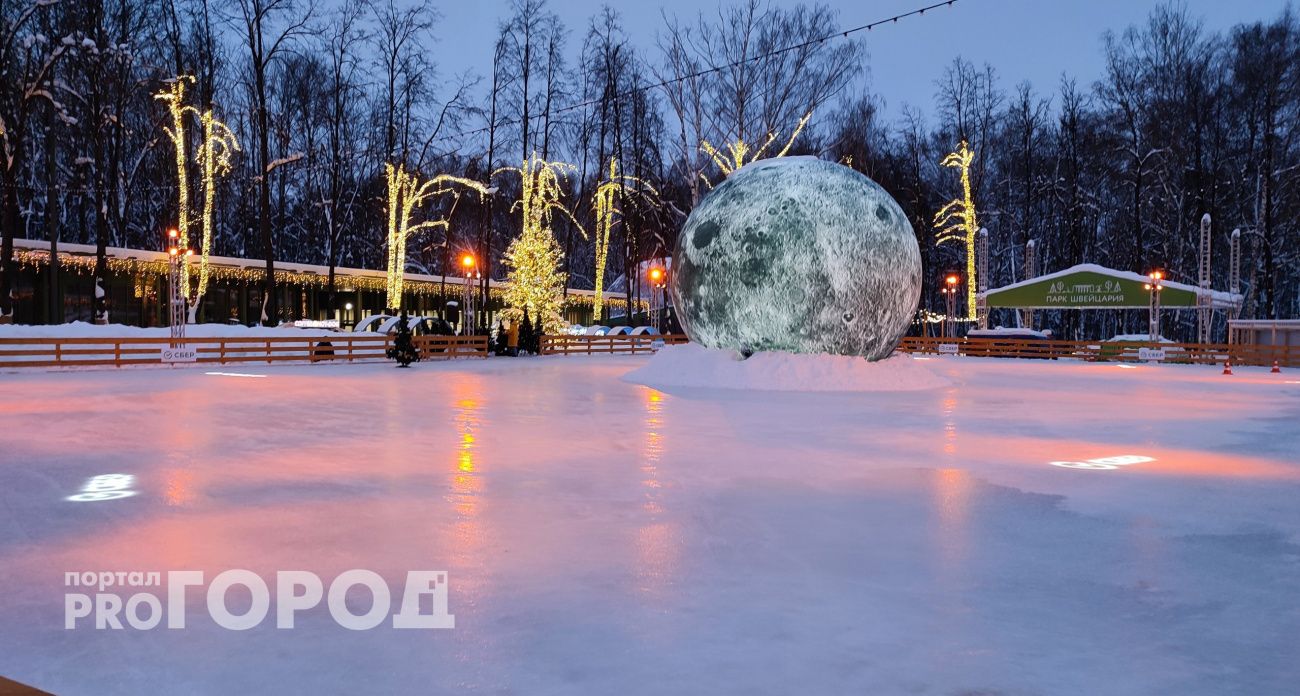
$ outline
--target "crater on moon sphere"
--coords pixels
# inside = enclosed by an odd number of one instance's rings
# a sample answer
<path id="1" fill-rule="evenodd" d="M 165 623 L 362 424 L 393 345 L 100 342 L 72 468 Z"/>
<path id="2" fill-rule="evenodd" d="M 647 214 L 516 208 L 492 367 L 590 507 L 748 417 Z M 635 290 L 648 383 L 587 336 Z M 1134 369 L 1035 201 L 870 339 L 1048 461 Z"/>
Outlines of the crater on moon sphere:
<path id="1" fill-rule="evenodd" d="M 874 181 L 850 168 L 810 157 L 764 159 L 736 171 L 695 206 L 680 233 L 672 265 L 671 292 L 680 321 L 690 340 L 708 347 L 736 349 L 744 353 L 773 350 L 856 355 L 875 361 L 891 354 L 914 316 L 920 297 L 921 257 L 913 229 L 896 201 Z"/>

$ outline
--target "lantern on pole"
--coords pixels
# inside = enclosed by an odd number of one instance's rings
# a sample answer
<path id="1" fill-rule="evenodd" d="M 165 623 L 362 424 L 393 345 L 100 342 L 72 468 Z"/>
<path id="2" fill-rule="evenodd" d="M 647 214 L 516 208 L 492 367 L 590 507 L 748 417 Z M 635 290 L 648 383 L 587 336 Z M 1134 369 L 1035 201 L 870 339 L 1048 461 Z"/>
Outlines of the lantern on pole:
<path id="1" fill-rule="evenodd" d="M 168 256 L 169 312 L 171 348 L 179 348 L 185 336 L 185 327 L 187 319 L 187 303 L 183 285 L 188 273 L 188 262 L 193 253 L 193 249 L 181 248 L 178 229 L 168 229 L 166 241 Z"/>
<path id="2" fill-rule="evenodd" d="M 651 309 L 652 325 L 657 331 L 663 332 L 662 321 L 662 312 L 666 304 L 667 273 L 665 269 L 655 265 L 648 270 L 648 276 L 651 287 Z"/>
<path id="3" fill-rule="evenodd" d="M 941 292 L 945 295 L 946 309 L 944 327 L 944 337 L 949 338 L 955 337 L 955 319 L 957 296 L 961 279 L 957 272 L 949 272 L 945 277 Z"/>
<path id="4" fill-rule="evenodd" d="M 1149 280 L 1143 287 L 1149 291 L 1149 340 L 1154 342 L 1160 340 L 1160 292 L 1163 288 L 1164 273 L 1160 270 L 1153 270 L 1148 275 Z"/>
<path id="5" fill-rule="evenodd" d="M 470 253 L 464 253 L 460 260 L 461 269 L 464 280 L 462 301 L 463 305 L 463 313 L 461 335 L 467 335 L 474 329 L 476 312 L 474 304 L 477 295 L 473 290 L 473 279 L 480 278 L 475 257 Z"/>

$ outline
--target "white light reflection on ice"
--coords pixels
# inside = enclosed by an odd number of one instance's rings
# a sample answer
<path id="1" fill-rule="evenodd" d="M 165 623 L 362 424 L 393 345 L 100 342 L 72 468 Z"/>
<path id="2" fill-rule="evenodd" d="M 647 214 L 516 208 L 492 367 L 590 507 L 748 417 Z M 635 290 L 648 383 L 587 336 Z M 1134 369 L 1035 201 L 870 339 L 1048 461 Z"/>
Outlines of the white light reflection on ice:
<path id="1" fill-rule="evenodd" d="M 135 495 L 136 491 L 130 490 L 134 482 L 134 476 L 125 474 L 106 474 L 90 478 L 82 487 L 80 493 L 70 496 L 66 500 L 76 502 L 88 502 L 119 499 Z"/>
<path id="2" fill-rule="evenodd" d="M 204 373 L 208 375 L 236 377 L 257 378 L 267 377 L 263 374 L 242 373 L 233 372 L 210 371 Z"/>
<path id="3" fill-rule="evenodd" d="M 1119 455 L 1110 457 L 1096 458 L 1083 461 L 1050 461 L 1050 465 L 1067 468 L 1101 470 L 1109 470 L 1140 463 L 1155 461 L 1154 458 L 1138 455 Z"/>

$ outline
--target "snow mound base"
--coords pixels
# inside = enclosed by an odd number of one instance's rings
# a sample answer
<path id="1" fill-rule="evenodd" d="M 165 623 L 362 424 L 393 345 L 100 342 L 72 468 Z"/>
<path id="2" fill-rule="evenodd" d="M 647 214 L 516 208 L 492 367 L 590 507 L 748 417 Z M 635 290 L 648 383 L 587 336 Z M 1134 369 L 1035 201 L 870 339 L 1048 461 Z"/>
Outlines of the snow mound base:
<path id="1" fill-rule="evenodd" d="M 622 380 L 652 387 L 693 387 L 746 390 L 829 392 L 888 392 L 922 390 L 949 386 L 951 382 L 908 354 L 896 353 L 881 361 L 870 362 L 860 357 L 817 354 L 800 354 L 781 352 L 759 352 L 746 359 L 734 350 L 712 349 L 689 343 L 676 346 L 666 346 L 650 358 L 647 364 L 624 375 Z"/>

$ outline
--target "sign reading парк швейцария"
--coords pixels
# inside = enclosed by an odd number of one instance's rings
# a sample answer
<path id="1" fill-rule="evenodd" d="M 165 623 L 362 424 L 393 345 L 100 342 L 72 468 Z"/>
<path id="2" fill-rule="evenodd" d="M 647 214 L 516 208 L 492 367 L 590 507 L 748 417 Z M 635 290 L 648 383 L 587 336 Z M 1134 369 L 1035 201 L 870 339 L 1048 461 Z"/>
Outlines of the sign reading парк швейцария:
<path id="1" fill-rule="evenodd" d="M 1113 279 L 1105 279 L 1097 282 L 1085 283 L 1062 280 L 1053 281 L 1048 287 L 1043 303 L 1048 306 L 1102 305 L 1125 306 L 1131 304 L 1120 282 Z"/>

